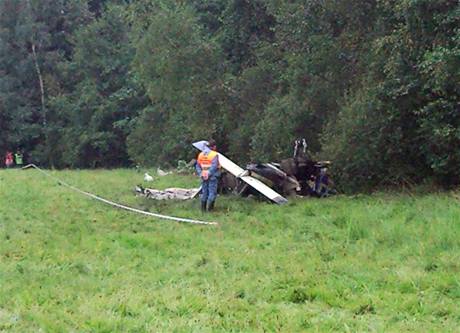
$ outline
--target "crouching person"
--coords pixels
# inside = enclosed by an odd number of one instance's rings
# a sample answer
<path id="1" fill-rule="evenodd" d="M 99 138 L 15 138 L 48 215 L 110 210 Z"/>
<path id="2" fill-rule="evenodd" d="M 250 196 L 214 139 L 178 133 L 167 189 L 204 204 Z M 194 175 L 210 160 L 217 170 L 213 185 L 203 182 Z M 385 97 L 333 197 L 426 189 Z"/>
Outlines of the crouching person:
<path id="1" fill-rule="evenodd" d="M 198 156 L 196 166 L 197 173 L 200 177 L 202 190 L 201 191 L 201 209 L 203 212 L 207 211 L 211 211 L 214 209 L 215 201 L 217 196 L 218 180 L 220 173 L 220 167 L 218 159 L 218 154 L 216 150 L 216 144 L 214 140 L 210 140 L 205 148 Z"/>
<path id="2" fill-rule="evenodd" d="M 327 197 L 331 195 L 337 194 L 337 193 L 333 188 L 334 184 L 332 180 L 330 179 L 328 174 L 327 172 L 327 168 L 320 168 L 320 173 L 317 177 L 315 182 L 314 193 L 319 197 Z"/>

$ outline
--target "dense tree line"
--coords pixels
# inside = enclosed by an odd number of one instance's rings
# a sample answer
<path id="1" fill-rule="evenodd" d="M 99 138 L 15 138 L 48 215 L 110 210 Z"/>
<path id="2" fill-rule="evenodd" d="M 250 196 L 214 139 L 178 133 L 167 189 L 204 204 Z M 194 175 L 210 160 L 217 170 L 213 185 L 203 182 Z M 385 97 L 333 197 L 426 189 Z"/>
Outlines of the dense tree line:
<path id="1" fill-rule="evenodd" d="M 328 0 L 289 1 L 269 0 L 90 0 L 1 0 L 0 5 L 0 152 L 21 147 L 34 162 L 51 167 L 111 167 L 133 165 L 174 165 L 180 159 L 189 159 L 194 155 L 190 142 L 214 136 L 223 151 L 240 162 L 277 159 L 290 154 L 292 141 L 298 137 L 306 137 L 314 154 L 334 161 L 335 175 L 343 186 L 358 188 L 431 180 L 446 185 L 458 183 L 460 175 L 460 8 L 458 0 L 362 0 L 350 1 Z"/>

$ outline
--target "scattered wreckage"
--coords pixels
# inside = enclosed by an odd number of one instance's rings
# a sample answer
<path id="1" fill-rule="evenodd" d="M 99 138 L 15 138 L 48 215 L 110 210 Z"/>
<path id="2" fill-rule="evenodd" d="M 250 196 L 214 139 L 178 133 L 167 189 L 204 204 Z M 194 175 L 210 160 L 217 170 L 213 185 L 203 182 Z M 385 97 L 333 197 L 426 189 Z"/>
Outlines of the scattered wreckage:
<path id="1" fill-rule="evenodd" d="M 232 193 L 243 196 L 260 195 L 277 204 L 287 203 L 286 197 L 295 195 L 302 196 L 326 197 L 335 194 L 334 183 L 330 178 L 327 171 L 330 165 L 330 161 L 314 161 L 307 152 L 307 144 L 305 139 L 295 140 L 293 157 L 283 160 L 279 163 L 257 163 L 249 164 L 245 170 L 219 152 L 219 162 L 223 170 L 219 185 L 219 193 L 224 194 Z M 201 188 L 191 189 L 173 188 L 164 190 L 146 189 L 139 185 L 134 189 L 138 195 L 159 200 L 175 199 L 180 200 L 194 199 L 199 193 Z M 203 150 L 208 141 L 193 142 L 193 146 L 199 150 Z"/>
<path id="2" fill-rule="evenodd" d="M 135 190 L 136 194 L 147 198 L 151 198 L 157 200 L 186 200 L 195 198 L 199 194 L 201 189 L 199 188 L 186 189 L 182 188 L 168 188 L 164 190 L 159 190 L 155 189 L 145 188 L 140 185 L 136 185 Z"/>
<path id="3" fill-rule="evenodd" d="M 301 196 L 325 197 L 336 194 L 333 181 L 330 178 L 327 171 L 331 163 L 330 161 L 315 161 L 307 154 L 307 144 L 305 139 L 295 140 L 294 153 L 292 158 L 285 159 L 278 163 L 257 163 L 249 164 L 246 168 L 248 175 L 259 180 L 281 195 L 289 197 L 294 195 Z M 221 186 L 223 192 L 233 192 L 243 196 L 257 193 L 253 189 L 243 184 L 233 177 L 224 172 L 222 176 Z"/>

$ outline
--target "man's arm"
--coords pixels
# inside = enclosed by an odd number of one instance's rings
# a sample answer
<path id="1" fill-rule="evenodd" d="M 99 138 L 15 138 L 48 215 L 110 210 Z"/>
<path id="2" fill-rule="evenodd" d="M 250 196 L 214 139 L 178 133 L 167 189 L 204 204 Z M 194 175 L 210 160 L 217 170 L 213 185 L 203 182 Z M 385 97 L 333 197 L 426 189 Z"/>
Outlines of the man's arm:
<path id="1" fill-rule="evenodd" d="M 198 160 L 195 165 L 195 168 L 198 175 L 199 176 L 201 177 L 202 169 L 199 163 L 198 164 Z"/>

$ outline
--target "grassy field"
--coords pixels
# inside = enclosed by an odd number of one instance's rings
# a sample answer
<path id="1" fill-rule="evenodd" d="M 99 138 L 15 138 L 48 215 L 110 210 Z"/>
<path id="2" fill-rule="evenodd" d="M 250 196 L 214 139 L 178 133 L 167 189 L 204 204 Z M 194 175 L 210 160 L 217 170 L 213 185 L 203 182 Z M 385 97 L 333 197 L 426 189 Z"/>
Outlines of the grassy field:
<path id="1" fill-rule="evenodd" d="M 460 332 L 460 204 L 456 192 L 422 195 L 380 193 L 371 196 L 337 197 L 329 199 L 295 199 L 283 207 L 247 199 L 220 196 L 215 214 L 202 216 L 198 201 L 178 202 L 161 202 L 135 197 L 131 189 L 142 180 L 142 174 L 129 170 L 99 171 L 60 171 L 53 174 L 78 187 L 114 200 L 154 212 L 219 221 L 220 227 L 196 226 L 158 220 L 115 209 L 70 191 L 35 171 L 3 170 L 0 175 L 0 331 L 11 332 L 325 332 Z M 152 186 L 159 188 L 171 186 L 196 186 L 197 180 L 190 176 L 172 175 L 155 180 Z"/>

